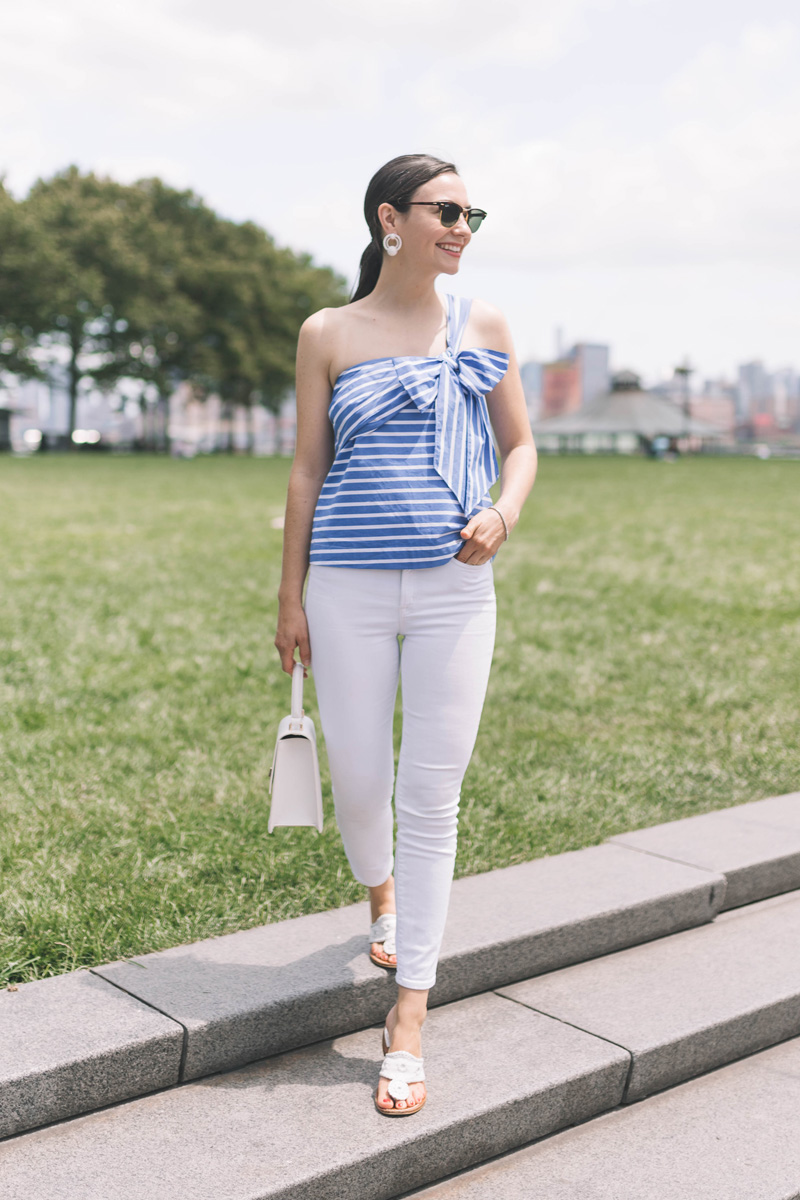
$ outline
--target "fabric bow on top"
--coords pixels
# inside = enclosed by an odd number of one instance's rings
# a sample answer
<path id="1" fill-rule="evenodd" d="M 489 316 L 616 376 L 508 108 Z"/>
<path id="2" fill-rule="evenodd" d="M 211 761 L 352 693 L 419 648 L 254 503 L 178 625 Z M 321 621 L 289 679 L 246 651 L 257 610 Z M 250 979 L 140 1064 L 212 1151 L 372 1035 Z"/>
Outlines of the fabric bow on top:
<path id="1" fill-rule="evenodd" d="M 435 408 L 435 440 L 432 465 L 456 497 L 468 517 L 498 477 L 498 468 L 484 395 L 493 389 L 508 369 L 509 354 L 484 348 L 474 348 L 454 353 L 451 349 L 441 356 L 384 358 L 365 361 L 344 370 L 336 381 L 328 413 L 334 429 L 336 455 L 358 436 L 380 428 L 411 401 L 422 413 Z"/>
<path id="2" fill-rule="evenodd" d="M 393 360 L 398 379 L 417 408 L 422 412 L 435 404 L 436 421 L 433 467 L 454 493 L 466 515 L 470 515 L 498 477 L 498 465 L 491 434 L 485 394 L 493 389 L 508 370 L 509 354 L 484 348 L 473 348 L 453 354 L 451 350 L 438 358 L 398 358 Z"/>

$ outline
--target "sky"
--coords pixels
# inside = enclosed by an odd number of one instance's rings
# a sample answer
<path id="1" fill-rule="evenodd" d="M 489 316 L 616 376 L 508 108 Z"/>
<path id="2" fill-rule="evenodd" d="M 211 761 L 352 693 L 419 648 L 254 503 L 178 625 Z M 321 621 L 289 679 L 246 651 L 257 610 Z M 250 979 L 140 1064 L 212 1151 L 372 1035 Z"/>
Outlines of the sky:
<path id="1" fill-rule="evenodd" d="M 553 358 L 558 342 L 607 342 L 614 369 L 631 368 L 653 385 L 688 358 L 700 377 L 735 377 L 738 364 L 760 357 L 769 369 L 800 364 L 800 13 L 796 0 L 466 0 L 458 4 L 416 0 L 387 5 L 368 0 L 266 4 L 261 0 L 15 0 L 0 0 L 0 172 L 14 195 L 72 163 L 126 181 L 157 174 L 174 187 L 191 187 L 223 216 L 256 220 L 278 241 L 340 272 L 352 288 L 367 235 L 362 199 L 372 173 L 395 155 L 422 151 L 456 163 L 473 204 L 490 214 L 462 259 L 457 277 L 440 276 L 436 288 L 488 300 L 507 314 L 519 360 Z"/>

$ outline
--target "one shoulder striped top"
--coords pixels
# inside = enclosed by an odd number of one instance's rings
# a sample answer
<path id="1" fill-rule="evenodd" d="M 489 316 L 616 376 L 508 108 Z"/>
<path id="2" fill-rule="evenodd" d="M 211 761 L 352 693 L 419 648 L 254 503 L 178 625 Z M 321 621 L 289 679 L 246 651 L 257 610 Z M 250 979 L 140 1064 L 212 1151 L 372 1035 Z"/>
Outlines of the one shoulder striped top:
<path id="1" fill-rule="evenodd" d="M 492 503 L 489 489 L 499 476 L 485 398 L 507 371 L 509 354 L 485 348 L 458 350 L 472 301 L 447 294 L 447 350 L 440 356 L 385 357 L 358 363 L 341 372 L 334 385 L 329 411 L 335 437 L 335 457 L 318 499 L 313 520 L 309 564 L 394 569 L 434 567 L 453 557 L 464 543 L 459 533 L 472 515 Z"/>

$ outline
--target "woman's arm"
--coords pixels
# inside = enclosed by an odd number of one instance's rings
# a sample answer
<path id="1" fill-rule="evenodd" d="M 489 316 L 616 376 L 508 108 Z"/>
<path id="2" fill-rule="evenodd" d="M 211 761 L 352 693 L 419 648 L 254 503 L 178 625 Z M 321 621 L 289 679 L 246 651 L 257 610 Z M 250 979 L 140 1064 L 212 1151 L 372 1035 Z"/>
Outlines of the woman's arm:
<path id="1" fill-rule="evenodd" d="M 485 398 L 500 457 L 501 472 L 500 477 L 501 491 L 495 507 L 500 510 L 510 533 L 519 520 L 522 507 L 533 486 L 537 469 L 537 454 L 527 412 L 521 378 L 511 335 L 506 319 L 498 309 L 481 301 L 473 301 L 481 343 L 509 354 L 509 366 L 503 378 Z M 505 539 L 505 529 L 497 513 L 487 508 L 475 515 L 460 532 L 466 543 L 459 552 L 459 559 L 479 565 L 492 557 Z"/>
<path id="2" fill-rule="evenodd" d="M 321 310 L 305 320 L 299 332 L 296 362 L 297 427 L 295 453 L 289 479 L 284 528 L 281 584 L 279 588 L 279 610 L 277 631 L 274 643 L 280 655 L 283 670 L 292 674 L 295 648 L 299 647 L 299 659 L 307 667 L 310 663 L 310 646 L 307 623 L 302 604 L 303 587 L 307 573 L 313 516 L 321 489 L 334 458 L 334 438 L 328 411 L 331 395 L 326 310 Z"/>

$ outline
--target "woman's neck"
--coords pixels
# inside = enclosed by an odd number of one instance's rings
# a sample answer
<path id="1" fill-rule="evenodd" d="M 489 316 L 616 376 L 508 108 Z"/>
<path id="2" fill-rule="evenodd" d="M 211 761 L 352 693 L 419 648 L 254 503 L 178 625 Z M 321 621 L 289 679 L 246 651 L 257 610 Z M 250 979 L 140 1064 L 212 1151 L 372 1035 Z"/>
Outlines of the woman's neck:
<path id="1" fill-rule="evenodd" d="M 435 277 L 409 277 L 403 272 L 395 275 L 391 268 L 394 264 L 384 263 L 378 280 L 369 298 L 376 310 L 400 314 L 413 312 L 417 318 L 427 312 L 434 313 L 442 310 L 443 305 L 434 287 Z"/>

